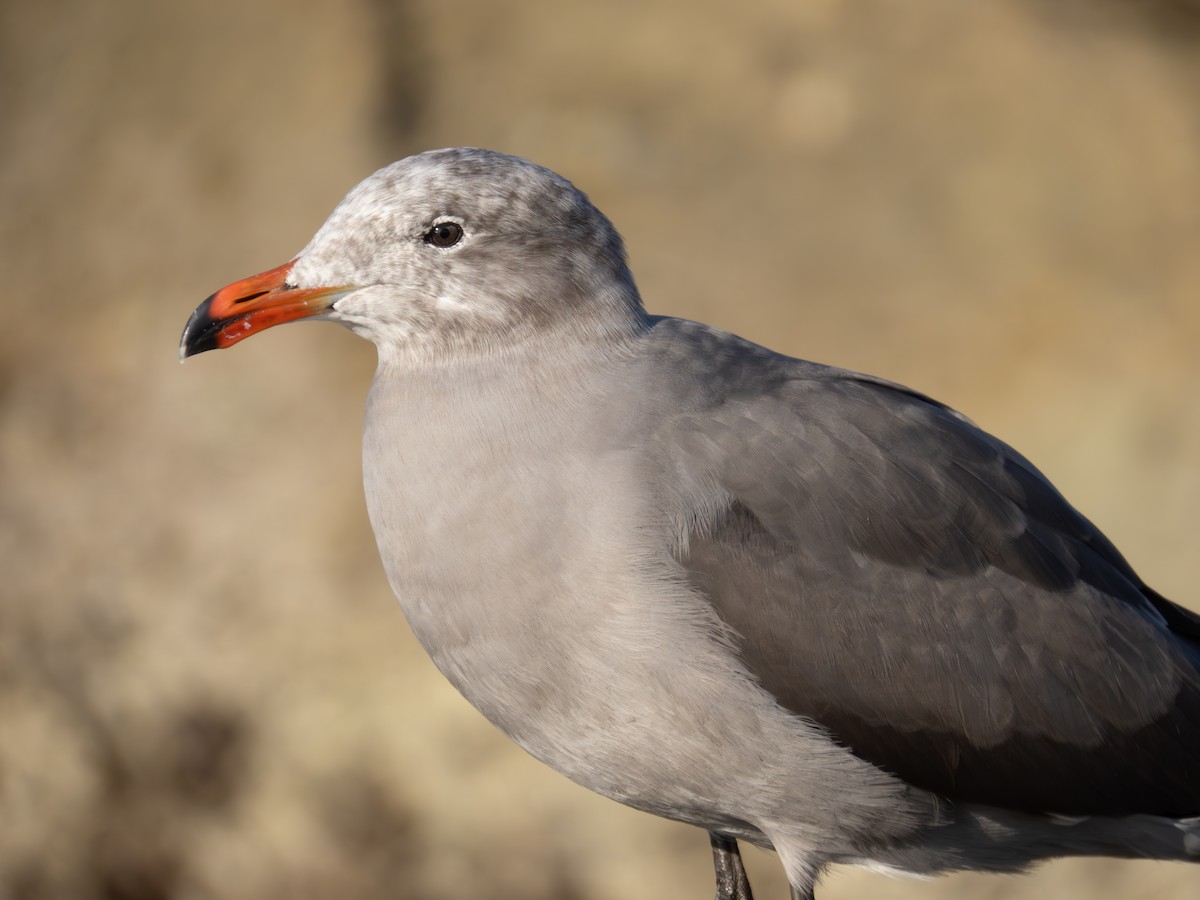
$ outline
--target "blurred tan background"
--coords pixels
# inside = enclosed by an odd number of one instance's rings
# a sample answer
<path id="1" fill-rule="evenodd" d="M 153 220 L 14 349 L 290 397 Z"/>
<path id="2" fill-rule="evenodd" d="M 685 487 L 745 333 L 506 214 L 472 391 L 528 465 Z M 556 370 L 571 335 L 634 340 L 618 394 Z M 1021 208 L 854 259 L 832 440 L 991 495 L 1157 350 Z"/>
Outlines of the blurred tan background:
<path id="1" fill-rule="evenodd" d="M 353 2 L 11 2 L 0 3 L 0 480 L 0 898 L 131 900 L 298 898 L 705 898 L 713 889 L 704 834 L 627 810 L 579 789 L 515 749 L 445 684 L 415 645 L 379 571 L 359 486 L 360 413 L 373 365 L 372 347 L 329 325 L 281 328 L 233 350 L 177 365 L 175 344 L 188 313 L 213 289 L 294 255 L 346 190 L 380 165 L 423 148 L 470 143 L 524 155 L 566 174 L 623 230 L 649 308 L 706 320 L 795 354 L 890 376 L 952 403 L 1032 457 L 1164 593 L 1194 607 L 1200 602 L 1200 352 L 1200 4 L 1183 0 L 861 0 L 761 0 L 755 3 Z M 961 876 L 925 884 L 836 870 L 822 898 L 1200 897 L 1200 870 L 1158 863 L 1063 862 L 1021 879 Z M 750 859 L 760 898 L 787 894 L 774 858 L 756 851 Z"/>

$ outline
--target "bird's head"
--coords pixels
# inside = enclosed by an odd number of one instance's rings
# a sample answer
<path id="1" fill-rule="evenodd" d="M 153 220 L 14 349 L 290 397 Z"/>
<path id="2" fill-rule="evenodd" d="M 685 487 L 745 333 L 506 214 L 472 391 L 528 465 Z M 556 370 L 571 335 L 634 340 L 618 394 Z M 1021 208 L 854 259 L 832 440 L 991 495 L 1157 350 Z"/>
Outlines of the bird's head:
<path id="1" fill-rule="evenodd" d="M 560 326 L 603 333 L 641 321 L 641 307 L 618 233 L 582 192 L 555 173 L 516 157 L 478 149 L 460 148 L 426 152 L 386 166 L 355 187 L 337 207 L 302 252 L 288 263 L 226 286 L 210 296 L 192 314 L 181 337 L 180 358 L 228 346 L 276 324 L 308 317 L 338 321 L 380 346 L 421 354 L 452 353 L 465 346 L 487 350 Z"/>

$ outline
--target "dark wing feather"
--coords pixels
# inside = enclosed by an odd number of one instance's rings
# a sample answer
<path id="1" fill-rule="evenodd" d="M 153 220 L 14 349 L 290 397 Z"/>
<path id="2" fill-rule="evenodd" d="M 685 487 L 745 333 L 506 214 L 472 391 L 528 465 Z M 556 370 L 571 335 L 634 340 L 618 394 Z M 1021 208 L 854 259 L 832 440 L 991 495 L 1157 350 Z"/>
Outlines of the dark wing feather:
<path id="1" fill-rule="evenodd" d="M 704 367 L 703 388 L 686 388 L 682 414 L 660 425 L 659 446 L 680 477 L 717 483 L 725 495 L 694 513 L 695 528 L 677 554 L 689 578 L 739 636 L 744 663 L 784 707 L 815 720 L 858 755 L 914 784 L 957 800 L 1056 813 L 1197 815 L 1200 802 L 1200 618 L 1148 590 L 1108 540 L 1068 504 L 1030 462 L 946 407 L 887 382 L 780 357 L 727 335 L 678 324 L 662 350 L 677 372 Z"/>

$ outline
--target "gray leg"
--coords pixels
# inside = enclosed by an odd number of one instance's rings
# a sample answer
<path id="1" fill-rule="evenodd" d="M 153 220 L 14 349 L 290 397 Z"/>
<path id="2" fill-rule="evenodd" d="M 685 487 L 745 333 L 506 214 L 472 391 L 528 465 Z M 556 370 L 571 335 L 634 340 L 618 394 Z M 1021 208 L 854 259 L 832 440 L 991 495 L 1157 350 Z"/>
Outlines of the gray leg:
<path id="1" fill-rule="evenodd" d="M 716 876 L 716 900 L 754 900 L 736 840 L 714 832 L 709 832 Z"/>

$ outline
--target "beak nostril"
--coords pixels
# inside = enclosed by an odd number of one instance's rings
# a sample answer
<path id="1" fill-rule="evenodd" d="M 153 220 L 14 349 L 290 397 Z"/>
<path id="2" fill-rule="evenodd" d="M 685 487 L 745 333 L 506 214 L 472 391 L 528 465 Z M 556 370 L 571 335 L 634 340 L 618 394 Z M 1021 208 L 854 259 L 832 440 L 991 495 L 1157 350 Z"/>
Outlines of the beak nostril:
<path id="1" fill-rule="evenodd" d="M 234 300 L 232 304 L 236 305 L 246 303 L 256 299 L 268 293 L 268 291 L 259 291 Z"/>
<path id="2" fill-rule="evenodd" d="M 252 294 L 246 294 L 246 296 L 239 296 L 239 298 L 233 301 L 235 306 L 239 304 L 247 304 L 252 300 L 256 300 L 266 293 L 265 290 L 258 290 L 260 291 Z"/>

